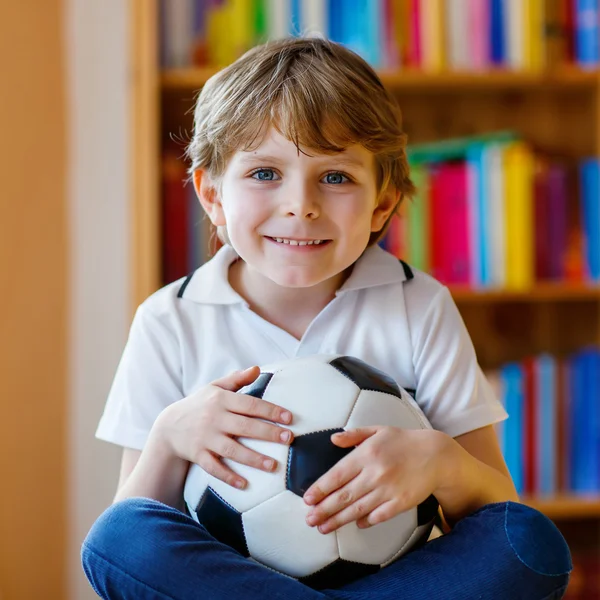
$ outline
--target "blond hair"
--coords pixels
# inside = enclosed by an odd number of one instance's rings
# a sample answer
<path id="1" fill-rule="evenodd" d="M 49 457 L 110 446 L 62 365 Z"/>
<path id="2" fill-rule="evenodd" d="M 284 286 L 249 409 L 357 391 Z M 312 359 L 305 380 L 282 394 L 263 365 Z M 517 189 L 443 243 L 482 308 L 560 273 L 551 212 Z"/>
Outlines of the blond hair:
<path id="1" fill-rule="evenodd" d="M 194 132 L 186 153 L 191 162 L 190 172 L 202 168 L 212 181 L 218 181 L 225 171 L 229 159 L 238 150 L 251 150 L 260 145 L 268 126 L 272 126 L 298 147 L 324 154 L 337 153 L 357 143 L 374 154 L 378 196 L 392 185 L 401 194 L 396 210 L 402 199 L 414 193 L 406 153 L 406 136 L 402 129 L 401 111 L 395 99 L 385 88 L 376 73 L 360 56 L 339 44 L 319 38 L 292 38 L 267 43 L 250 50 L 229 66 L 218 72 L 207 81 L 197 99 L 194 117 Z M 376 243 L 382 237 L 391 219 L 391 215 L 382 229 L 371 234 L 369 245 Z"/>

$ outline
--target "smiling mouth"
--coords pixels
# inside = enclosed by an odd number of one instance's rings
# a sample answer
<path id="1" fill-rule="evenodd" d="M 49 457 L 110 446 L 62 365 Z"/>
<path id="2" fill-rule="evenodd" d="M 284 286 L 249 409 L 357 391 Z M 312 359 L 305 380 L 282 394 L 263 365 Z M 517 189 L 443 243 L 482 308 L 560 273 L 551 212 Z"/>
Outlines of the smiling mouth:
<path id="1" fill-rule="evenodd" d="M 266 236 L 269 239 L 277 243 L 293 246 L 321 246 L 327 244 L 332 241 L 328 239 L 306 240 L 297 240 L 285 238 Z"/>

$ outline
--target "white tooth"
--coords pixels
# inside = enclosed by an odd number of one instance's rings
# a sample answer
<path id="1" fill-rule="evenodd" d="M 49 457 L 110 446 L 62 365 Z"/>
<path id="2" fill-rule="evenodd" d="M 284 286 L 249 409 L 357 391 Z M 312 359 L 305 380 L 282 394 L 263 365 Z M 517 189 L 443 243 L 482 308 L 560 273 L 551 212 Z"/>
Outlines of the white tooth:
<path id="1" fill-rule="evenodd" d="M 291 245 L 299 245 L 299 242 L 295 240 L 290 240 L 287 242 Z"/>
<path id="2" fill-rule="evenodd" d="M 288 244 L 289 245 L 291 243 L 290 240 L 284 239 L 283 242 L 284 244 Z"/>
<path id="3" fill-rule="evenodd" d="M 303 246 L 308 245 L 308 242 L 304 241 L 300 241 L 299 240 L 298 245 Z"/>
<path id="4" fill-rule="evenodd" d="M 282 243 L 283 241 L 283 239 L 281 238 L 274 238 L 278 243 Z"/>

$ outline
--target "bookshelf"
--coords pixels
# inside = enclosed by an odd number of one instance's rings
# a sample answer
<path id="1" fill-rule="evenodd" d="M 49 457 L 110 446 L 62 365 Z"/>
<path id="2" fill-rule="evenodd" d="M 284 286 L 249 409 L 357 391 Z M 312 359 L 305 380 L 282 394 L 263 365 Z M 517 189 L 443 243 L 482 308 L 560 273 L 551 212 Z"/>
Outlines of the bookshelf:
<path id="1" fill-rule="evenodd" d="M 596 70 L 581 70 L 574 67 L 560 67 L 548 72 L 512 72 L 499 70 L 483 73 L 460 72 L 428 74 L 415 71 L 381 72 L 382 80 L 399 98 L 410 142 L 419 143 L 504 129 L 514 129 L 535 146 L 575 161 L 582 156 L 600 155 L 600 73 Z M 155 1 L 131 0 L 133 36 L 132 95 L 132 265 L 132 312 L 142 300 L 161 286 L 159 221 L 160 207 L 160 151 L 169 134 L 181 135 L 192 129 L 191 111 L 195 94 L 217 69 L 211 68 L 185 68 L 160 71 L 157 58 L 158 9 Z M 600 343 L 600 287 L 569 283 L 539 283 L 521 290 L 450 288 L 473 339 L 483 367 L 521 358 L 530 352 L 571 352 L 585 344 Z M 557 522 L 600 519 L 600 497 L 559 496 L 548 498 L 523 498 L 525 502 L 539 509 Z"/>

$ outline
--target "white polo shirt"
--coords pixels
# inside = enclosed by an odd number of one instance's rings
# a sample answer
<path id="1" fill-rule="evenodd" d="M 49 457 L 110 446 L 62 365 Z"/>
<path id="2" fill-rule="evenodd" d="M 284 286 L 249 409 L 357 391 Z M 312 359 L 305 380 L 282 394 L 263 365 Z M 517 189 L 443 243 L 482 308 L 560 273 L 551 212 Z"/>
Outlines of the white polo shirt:
<path id="1" fill-rule="evenodd" d="M 355 265 L 352 273 L 329 304 L 316 316 L 300 340 L 251 311 L 248 304 L 228 283 L 228 270 L 237 255 L 231 246 L 224 246 L 213 258 L 188 277 L 169 284 L 149 297 L 138 309 L 96 434 L 98 438 L 126 447 L 141 450 L 159 413 L 169 405 L 189 395 L 206 384 L 235 370 L 313 354 L 341 354 L 355 356 L 392 376 L 400 386 L 411 391 L 434 427 L 453 437 L 504 420 L 508 416 L 479 367 L 470 337 L 447 288 L 426 274 L 409 267 L 378 246 L 368 248 Z"/>

